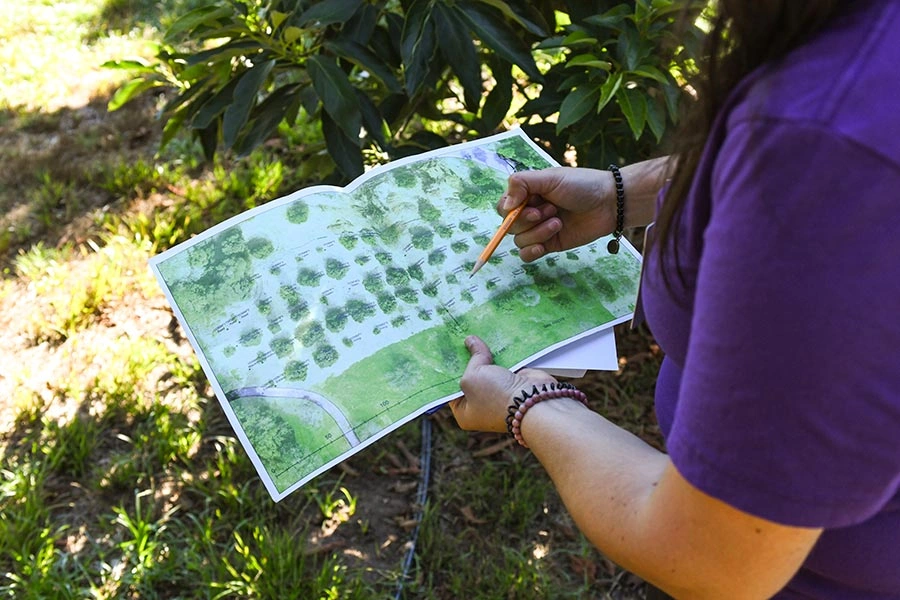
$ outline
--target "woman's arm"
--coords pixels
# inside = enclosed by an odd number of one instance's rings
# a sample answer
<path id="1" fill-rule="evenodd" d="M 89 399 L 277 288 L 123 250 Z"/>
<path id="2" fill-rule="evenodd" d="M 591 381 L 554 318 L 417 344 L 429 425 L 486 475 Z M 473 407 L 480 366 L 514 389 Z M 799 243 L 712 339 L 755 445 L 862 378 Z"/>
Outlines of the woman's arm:
<path id="1" fill-rule="evenodd" d="M 822 530 L 784 526 L 749 515 L 701 492 L 683 479 L 668 457 L 574 400 L 553 400 L 533 406 L 522 421 L 522 436 L 552 478 L 572 517 L 587 537 L 611 559 L 678 598 L 709 599 L 768 598 L 783 587 L 796 572 L 816 542 Z"/>
<path id="2" fill-rule="evenodd" d="M 549 474 L 580 530 L 609 558 L 678 598 L 731 600 L 767 598 L 784 586 L 797 570 L 819 537 L 821 530 L 785 526 L 747 514 L 703 493 L 681 477 L 667 456 L 572 399 L 552 399 L 532 406 L 522 420 L 521 434 Z M 462 428 L 502 432 L 505 428 L 504 419 L 513 394 L 553 379 L 539 370 L 526 369 L 516 374 L 492 364 L 491 352 L 481 340 L 472 336 L 466 340 L 472 357 L 461 382 L 465 397 L 450 404 Z"/>

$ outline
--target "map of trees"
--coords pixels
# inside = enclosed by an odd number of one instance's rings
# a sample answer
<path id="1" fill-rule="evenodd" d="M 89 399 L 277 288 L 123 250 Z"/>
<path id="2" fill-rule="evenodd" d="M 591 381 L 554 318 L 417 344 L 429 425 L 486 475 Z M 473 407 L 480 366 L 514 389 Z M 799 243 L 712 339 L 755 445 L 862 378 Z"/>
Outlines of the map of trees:
<path id="1" fill-rule="evenodd" d="M 489 263 L 471 280 L 468 272 L 500 221 L 494 208 L 512 171 L 551 166 L 551 162 L 520 134 L 508 134 L 446 149 L 376 169 L 344 189 L 319 187 L 303 190 L 239 216 L 154 259 L 154 266 L 231 420 L 276 499 L 441 400 L 458 393 L 458 380 L 468 356 L 461 340 L 474 332 L 491 344 L 499 364 L 515 364 L 553 344 L 614 321 L 632 312 L 640 264 L 636 253 L 607 254 L 601 242 L 528 265 L 521 263 L 510 240 L 505 240 Z"/>

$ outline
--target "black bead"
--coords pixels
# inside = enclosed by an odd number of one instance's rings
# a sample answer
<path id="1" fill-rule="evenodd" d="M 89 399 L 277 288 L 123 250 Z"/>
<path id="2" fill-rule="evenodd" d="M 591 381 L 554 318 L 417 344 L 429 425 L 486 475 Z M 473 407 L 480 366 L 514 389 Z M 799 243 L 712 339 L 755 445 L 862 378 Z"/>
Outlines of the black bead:
<path id="1" fill-rule="evenodd" d="M 620 244 L 617 239 L 613 239 L 609 241 L 607 247 L 608 253 L 613 254 L 617 254 L 619 250 Z"/>

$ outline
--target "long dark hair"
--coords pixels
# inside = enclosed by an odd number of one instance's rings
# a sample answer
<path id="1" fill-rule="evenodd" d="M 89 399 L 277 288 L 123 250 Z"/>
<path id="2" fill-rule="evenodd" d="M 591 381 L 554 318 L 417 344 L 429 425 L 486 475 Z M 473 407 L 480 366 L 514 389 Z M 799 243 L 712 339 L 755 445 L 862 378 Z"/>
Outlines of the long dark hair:
<path id="1" fill-rule="evenodd" d="M 713 7 L 714 16 L 699 66 L 699 76 L 691 83 L 698 93 L 682 121 L 672 154 L 677 160 L 667 194 L 657 216 L 654 247 L 663 252 L 673 251 L 677 262 L 677 245 L 674 241 L 677 220 L 693 180 L 706 140 L 716 116 L 730 93 L 741 80 L 760 65 L 781 58 L 816 32 L 835 12 L 842 0 L 819 0 L 808 2 L 793 0 L 719 0 Z"/>

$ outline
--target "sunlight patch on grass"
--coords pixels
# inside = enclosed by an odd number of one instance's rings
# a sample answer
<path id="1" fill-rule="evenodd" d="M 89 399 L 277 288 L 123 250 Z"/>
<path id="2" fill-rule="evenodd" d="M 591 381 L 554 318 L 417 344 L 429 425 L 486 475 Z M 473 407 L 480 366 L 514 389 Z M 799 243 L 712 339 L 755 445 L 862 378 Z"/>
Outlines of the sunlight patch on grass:
<path id="1" fill-rule="evenodd" d="M 64 340 L 98 319 L 109 302 L 134 292 L 146 297 L 157 290 L 147 265 L 152 249 L 149 241 L 113 236 L 103 248 L 92 242 L 78 247 L 67 246 L 60 249 L 52 249 L 39 244 L 19 256 L 16 262 L 16 272 L 28 282 L 26 300 L 33 305 L 31 333 L 36 339 Z"/>
<path id="2" fill-rule="evenodd" d="M 4 19 L 0 21 L 0 64 L 5 65 L 0 71 L 0 109 L 15 109 L 52 111 L 62 107 L 79 107 L 88 103 L 91 98 L 108 91 L 122 80 L 123 74 L 99 67 L 105 61 L 131 56 L 152 56 L 151 38 L 153 31 L 116 34 L 104 33 L 91 42 L 84 41 L 91 37 L 92 21 L 104 6 L 103 0 L 73 0 L 57 2 L 34 0 L 24 0 L 15 4 L 15 9 L 4 11 Z"/>

